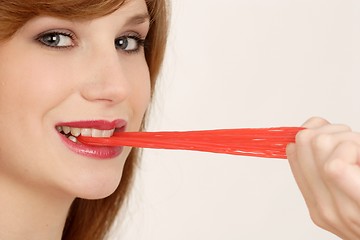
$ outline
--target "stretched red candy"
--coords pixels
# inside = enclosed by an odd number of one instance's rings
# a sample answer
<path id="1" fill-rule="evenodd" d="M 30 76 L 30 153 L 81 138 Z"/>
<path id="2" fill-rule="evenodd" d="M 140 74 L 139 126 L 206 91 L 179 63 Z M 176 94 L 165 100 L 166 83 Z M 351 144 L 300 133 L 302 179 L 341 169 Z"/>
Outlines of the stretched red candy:
<path id="1" fill-rule="evenodd" d="M 278 127 L 274 128 L 254 128 L 232 129 L 203 130 L 199 131 L 191 131 L 143 132 L 117 132 L 111 137 L 103 137 L 105 138 L 79 136 L 77 140 L 85 144 L 101 146 L 126 146 L 144 148 L 171 149 L 184 150 L 190 150 L 219 153 L 270 158 L 286 158 L 286 145 L 295 141 L 295 137 L 298 132 L 305 128 L 297 127 Z"/>

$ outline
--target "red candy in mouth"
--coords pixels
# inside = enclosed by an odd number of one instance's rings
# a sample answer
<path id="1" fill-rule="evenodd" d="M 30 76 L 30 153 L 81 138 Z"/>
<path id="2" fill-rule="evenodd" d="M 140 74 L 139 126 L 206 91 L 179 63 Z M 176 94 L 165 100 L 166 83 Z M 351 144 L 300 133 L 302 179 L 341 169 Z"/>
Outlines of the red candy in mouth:
<path id="1" fill-rule="evenodd" d="M 172 149 L 181 150 L 190 150 L 248 156 L 270 158 L 286 158 L 286 145 L 295 141 L 295 137 L 298 132 L 304 129 L 300 127 L 278 127 L 276 128 L 255 128 L 233 129 L 225 129 L 181 132 L 119 132 L 110 137 L 95 138 L 93 137 L 79 136 L 78 139 L 81 143 L 97 146 L 127 146 L 145 148 Z"/>
<path id="2" fill-rule="evenodd" d="M 74 142 L 77 142 L 77 137 L 81 136 L 92 137 L 111 137 L 115 131 L 115 129 L 106 130 L 102 130 L 91 128 L 74 128 L 66 126 L 57 126 L 56 128 L 58 132 L 64 135 L 70 140 Z"/>
<path id="3" fill-rule="evenodd" d="M 63 135 L 73 142 L 77 142 L 77 138 L 80 136 L 97 138 L 100 137 L 110 137 L 116 132 L 121 132 L 125 131 L 126 122 L 122 120 L 107 121 L 103 120 L 96 120 L 92 121 L 82 121 L 63 123 L 56 125 L 56 130 Z"/>

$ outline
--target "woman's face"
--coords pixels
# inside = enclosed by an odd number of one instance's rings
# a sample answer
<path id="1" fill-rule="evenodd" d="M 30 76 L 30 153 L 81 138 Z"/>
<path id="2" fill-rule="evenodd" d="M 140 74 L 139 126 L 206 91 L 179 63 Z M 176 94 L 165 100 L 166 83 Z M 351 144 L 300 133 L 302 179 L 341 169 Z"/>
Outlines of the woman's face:
<path id="1" fill-rule="evenodd" d="M 134 131 L 138 130 L 150 99 L 150 79 L 142 45 L 148 31 L 149 23 L 147 8 L 144 0 L 131 0 L 114 13 L 97 19 L 82 21 L 72 21 L 46 16 L 39 16 L 26 23 L 10 40 L 0 44 L 0 187 L 29 187 L 73 197 L 94 198 L 105 197 L 115 190 L 121 177 L 123 166 L 130 148 L 94 148 L 73 142 L 78 134 L 98 136 L 109 136 L 114 131 Z"/>

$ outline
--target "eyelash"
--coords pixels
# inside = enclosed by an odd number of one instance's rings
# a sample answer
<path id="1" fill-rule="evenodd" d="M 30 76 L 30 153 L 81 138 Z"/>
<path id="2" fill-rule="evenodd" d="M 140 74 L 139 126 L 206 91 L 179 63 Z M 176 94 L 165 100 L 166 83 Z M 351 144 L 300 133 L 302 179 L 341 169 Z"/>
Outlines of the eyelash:
<path id="1" fill-rule="evenodd" d="M 74 34 L 70 32 L 56 31 L 47 31 L 49 32 L 42 33 L 38 35 L 35 39 L 36 40 L 41 44 L 47 47 L 53 48 L 56 49 L 65 49 L 70 48 L 76 46 L 76 41 L 75 36 Z M 58 46 L 52 45 L 46 42 L 45 37 L 50 37 L 53 36 L 64 36 L 70 38 L 70 39 L 72 43 L 68 46 Z"/>
<path id="2" fill-rule="evenodd" d="M 127 34 L 123 36 L 119 37 L 114 40 L 115 48 L 117 49 L 116 43 L 121 39 L 126 38 L 129 40 L 129 39 L 134 40 L 136 41 L 137 47 L 135 49 L 131 50 L 124 50 L 125 53 L 130 54 L 135 54 L 139 52 L 141 50 L 146 47 L 146 39 L 141 37 L 139 34 L 134 35 L 134 33 L 130 34 Z"/>
<path id="3" fill-rule="evenodd" d="M 67 49 L 76 46 L 76 38 L 74 34 L 70 32 L 58 31 L 47 31 L 49 32 L 42 33 L 36 36 L 35 40 L 46 47 L 57 49 Z M 134 54 L 138 53 L 141 49 L 146 47 L 146 39 L 140 36 L 141 35 L 136 33 L 132 33 L 130 34 L 126 34 L 122 36 L 116 38 L 114 41 L 115 48 L 118 49 L 122 50 L 121 48 L 116 45 L 119 41 L 123 39 L 127 39 L 127 41 L 132 40 L 136 42 L 137 46 L 135 49 L 129 50 L 123 50 L 124 53 L 129 54 Z M 67 46 L 61 46 L 51 45 L 50 43 L 46 42 L 45 37 L 58 37 L 60 36 L 64 36 L 69 38 L 72 43 Z M 60 40 L 55 44 L 59 44 Z"/>

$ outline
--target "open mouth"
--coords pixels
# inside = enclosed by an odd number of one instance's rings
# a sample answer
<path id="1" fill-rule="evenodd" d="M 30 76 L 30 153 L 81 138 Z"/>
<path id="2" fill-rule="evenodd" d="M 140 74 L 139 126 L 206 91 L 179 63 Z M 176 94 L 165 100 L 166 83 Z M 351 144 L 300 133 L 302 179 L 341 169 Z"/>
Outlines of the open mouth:
<path id="1" fill-rule="evenodd" d="M 111 137 L 116 131 L 120 131 L 120 128 L 115 128 L 107 130 L 102 130 L 94 128 L 80 128 L 65 126 L 56 126 L 56 130 L 63 135 L 73 142 L 77 143 L 77 137 L 81 135 L 81 136 L 94 137 Z"/>

